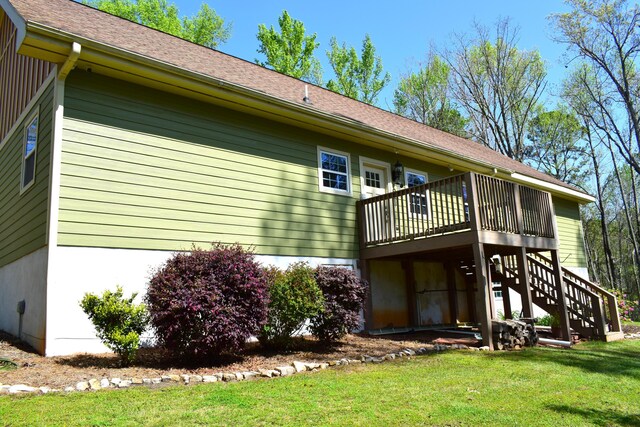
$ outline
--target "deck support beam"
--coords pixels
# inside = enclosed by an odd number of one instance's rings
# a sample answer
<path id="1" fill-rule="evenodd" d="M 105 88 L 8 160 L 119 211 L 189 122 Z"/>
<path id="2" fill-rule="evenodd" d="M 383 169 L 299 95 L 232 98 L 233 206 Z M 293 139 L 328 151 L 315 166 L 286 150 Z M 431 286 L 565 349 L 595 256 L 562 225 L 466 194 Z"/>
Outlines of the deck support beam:
<path id="1" fill-rule="evenodd" d="M 516 255 L 518 275 L 519 285 L 521 289 L 522 306 L 523 310 L 523 316 L 526 318 L 533 318 L 533 308 L 531 290 L 529 273 L 528 269 L 526 247 L 520 247 Z"/>
<path id="2" fill-rule="evenodd" d="M 484 246 L 481 242 L 473 246 L 477 283 L 480 302 L 480 318 L 483 346 L 487 346 L 491 350 L 493 350 L 492 328 L 492 293 L 490 275 L 485 255 Z"/>
<path id="3" fill-rule="evenodd" d="M 453 264 L 450 262 L 446 262 L 445 265 L 447 285 L 450 316 L 450 323 L 454 325 L 458 324 L 458 303 L 456 281 L 455 270 Z"/>
<path id="4" fill-rule="evenodd" d="M 373 328 L 373 303 L 371 287 L 370 268 L 370 261 L 366 259 L 361 259 L 359 262 L 359 267 L 360 271 L 361 279 L 366 281 L 368 283 L 369 287 L 367 291 L 365 304 L 364 309 L 365 330 L 369 330 Z"/>
<path id="5" fill-rule="evenodd" d="M 402 266 L 405 273 L 405 280 L 407 300 L 407 305 L 409 321 L 409 324 L 419 326 L 419 322 L 417 310 L 416 289 L 416 284 L 413 258 L 410 258 L 402 261 Z"/>

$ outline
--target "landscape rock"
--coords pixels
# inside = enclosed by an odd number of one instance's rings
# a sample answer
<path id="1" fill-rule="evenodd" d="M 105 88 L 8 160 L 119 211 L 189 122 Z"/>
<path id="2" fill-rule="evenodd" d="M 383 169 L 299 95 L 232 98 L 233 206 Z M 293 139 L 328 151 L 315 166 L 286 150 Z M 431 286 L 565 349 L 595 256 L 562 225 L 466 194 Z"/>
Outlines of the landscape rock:
<path id="1" fill-rule="evenodd" d="M 209 383 L 218 381 L 218 380 L 217 376 L 213 375 L 203 375 L 202 377 L 202 381 L 206 383 Z"/>
<path id="2" fill-rule="evenodd" d="M 90 387 L 88 382 L 84 382 L 78 382 L 76 385 L 75 389 L 79 391 L 84 391 L 88 389 Z"/>
<path id="3" fill-rule="evenodd" d="M 40 387 L 39 389 L 40 393 L 45 394 L 47 394 L 51 392 L 51 390 L 50 388 L 45 386 L 46 387 Z"/>
<path id="4" fill-rule="evenodd" d="M 75 391 L 74 387 L 69 386 L 65 388 L 64 391 L 67 392 L 71 392 Z"/>
<path id="5" fill-rule="evenodd" d="M 9 392 L 10 385 L 0 385 L 0 394 L 5 394 Z"/>
<path id="6" fill-rule="evenodd" d="M 188 384 L 189 383 L 191 379 L 190 375 L 185 374 L 181 374 L 180 377 L 184 383 L 184 384 Z"/>
<path id="7" fill-rule="evenodd" d="M 89 388 L 92 390 L 98 390 L 102 388 L 100 381 L 96 379 L 93 379 L 89 380 Z"/>
<path id="8" fill-rule="evenodd" d="M 112 385 L 117 386 L 121 381 L 121 379 L 119 378 L 112 378 L 111 380 L 111 384 L 114 384 Z"/>
<path id="9" fill-rule="evenodd" d="M 292 365 L 296 372 L 301 372 L 306 370 L 306 364 L 302 362 L 296 361 L 295 360 L 292 364 Z"/>
<path id="10" fill-rule="evenodd" d="M 100 380 L 100 384 L 101 388 L 108 388 L 110 385 L 110 383 L 108 379 L 107 378 L 103 378 Z"/>
<path id="11" fill-rule="evenodd" d="M 319 365 L 319 369 L 323 370 L 328 368 L 329 366 L 329 364 L 327 363 L 320 363 Z"/>
<path id="12" fill-rule="evenodd" d="M 131 385 L 131 381 L 127 380 L 123 380 L 118 384 L 118 388 L 127 388 Z"/>
<path id="13" fill-rule="evenodd" d="M 152 379 L 148 378 L 143 378 L 143 384 L 148 384 L 146 385 L 152 384 Z"/>
<path id="14" fill-rule="evenodd" d="M 191 380 L 194 382 L 201 382 L 203 381 L 203 377 L 200 375 L 195 375 L 191 377 Z"/>
<path id="15" fill-rule="evenodd" d="M 34 387 L 29 386 L 23 384 L 19 384 L 15 385 L 9 386 L 8 393 L 12 394 L 21 393 L 29 393 L 39 390 Z"/>
<path id="16" fill-rule="evenodd" d="M 162 378 L 155 377 L 157 378 L 152 378 L 151 381 L 152 384 L 158 384 L 162 382 L 163 381 Z"/>
<path id="17" fill-rule="evenodd" d="M 259 371 L 260 376 L 268 378 L 272 378 L 273 376 L 273 370 L 261 369 Z"/>
<path id="18" fill-rule="evenodd" d="M 226 382 L 232 381 L 236 381 L 237 379 L 236 374 L 224 373 L 222 375 L 222 380 Z"/>
<path id="19" fill-rule="evenodd" d="M 131 383 L 135 385 L 139 385 L 144 384 L 144 382 L 142 378 L 137 378 L 135 377 L 131 379 Z"/>
<path id="20" fill-rule="evenodd" d="M 294 367 L 290 366 L 284 366 L 280 367 L 277 367 L 274 369 L 280 373 L 280 376 L 286 376 L 294 374 L 296 371 Z"/>

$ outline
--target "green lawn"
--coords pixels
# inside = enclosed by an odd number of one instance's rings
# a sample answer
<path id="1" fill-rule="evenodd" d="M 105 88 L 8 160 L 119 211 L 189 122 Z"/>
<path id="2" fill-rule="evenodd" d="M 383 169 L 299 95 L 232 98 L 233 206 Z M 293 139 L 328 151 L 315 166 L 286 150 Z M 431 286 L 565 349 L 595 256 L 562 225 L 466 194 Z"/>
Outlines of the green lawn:
<path id="1" fill-rule="evenodd" d="M 457 351 L 376 365 L 356 365 L 279 379 L 236 383 L 217 383 L 192 386 L 176 386 L 153 390 L 147 388 L 37 396 L 0 396 L 0 425 L 263 425 L 381 425 L 491 425 L 556 426 L 609 425 L 640 426 L 640 340 L 609 343 L 587 343 L 568 350 L 540 348 L 517 352 L 475 352 Z"/>

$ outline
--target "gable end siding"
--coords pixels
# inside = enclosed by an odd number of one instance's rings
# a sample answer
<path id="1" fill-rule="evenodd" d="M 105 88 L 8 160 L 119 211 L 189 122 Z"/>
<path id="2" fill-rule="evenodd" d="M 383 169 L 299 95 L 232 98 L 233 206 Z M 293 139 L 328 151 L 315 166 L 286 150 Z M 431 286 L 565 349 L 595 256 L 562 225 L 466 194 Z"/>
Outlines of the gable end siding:
<path id="1" fill-rule="evenodd" d="M 44 90 L 40 98 L 24 117 L 12 134 L 8 135 L 5 145 L 0 150 L 0 266 L 10 263 L 46 245 L 46 236 L 51 142 L 52 138 L 52 121 L 54 89 L 53 79 L 48 87 Z M 39 111 L 38 140 L 37 145 L 35 183 L 21 195 L 20 186 L 22 171 L 22 152 L 27 122 L 35 111 Z"/>

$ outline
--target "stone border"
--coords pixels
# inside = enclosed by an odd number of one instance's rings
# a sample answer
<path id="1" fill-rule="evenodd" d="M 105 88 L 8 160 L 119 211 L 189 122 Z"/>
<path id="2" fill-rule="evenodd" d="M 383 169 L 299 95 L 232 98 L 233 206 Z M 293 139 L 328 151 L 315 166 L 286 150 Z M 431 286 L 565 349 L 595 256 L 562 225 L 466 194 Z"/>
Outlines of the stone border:
<path id="1" fill-rule="evenodd" d="M 390 353 L 380 357 L 375 357 L 364 355 L 357 359 L 344 359 L 321 362 L 306 362 L 294 361 L 289 365 L 276 367 L 272 369 L 262 369 L 258 371 L 233 372 L 229 373 L 218 372 L 207 375 L 174 374 L 151 378 L 113 378 L 91 379 L 87 381 L 78 382 L 75 386 L 69 386 L 63 389 L 53 389 L 49 387 L 33 387 L 22 384 L 10 385 L 0 384 L 0 394 L 20 394 L 25 393 L 42 394 L 81 391 L 95 391 L 103 389 L 128 388 L 132 386 L 145 385 L 149 386 L 164 383 L 182 384 L 243 381 L 264 378 L 283 377 L 307 371 L 317 371 L 339 366 L 364 363 L 380 363 L 397 359 L 408 358 L 412 356 L 430 354 L 450 350 L 489 351 L 489 347 L 472 347 L 462 344 L 445 345 L 441 344 L 429 344 L 416 350 L 406 348 L 396 353 Z M 640 333 L 625 334 L 625 339 L 640 339 Z"/>
<path id="2" fill-rule="evenodd" d="M 306 362 L 294 361 L 289 365 L 276 367 L 272 369 L 262 369 L 258 371 L 234 372 L 229 373 L 219 372 L 208 375 L 200 375 L 176 374 L 150 378 L 104 378 L 78 382 L 75 386 L 69 386 L 63 389 L 53 389 L 49 387 L 33 387 L 22 384 L 10 385 L 0 384 L 0 394 L 21 394 L 25 393 L 42 394 L 81 391 L 95 391 L 103 389 L 128 388 L 133 386 L 144 385 L 150 386 L 163 383 L 183 384 L 246 381 L 255 379 L 283 377 L 307 371 L 314 371 L 323 370 L 333 367 L 364 363 L 380 363 L 388 361 L 450 350 L 488 351 L 489 347 L 471 347 L 461 344 L 445 345 L 437 344 L 433 345 L 429 344 L 416 350 L 406 348 L 396 353 L 390 353 L 380 357 L 375 357 L 364 355 L 357 359 L 344 359 L 321 362 Z"/>

